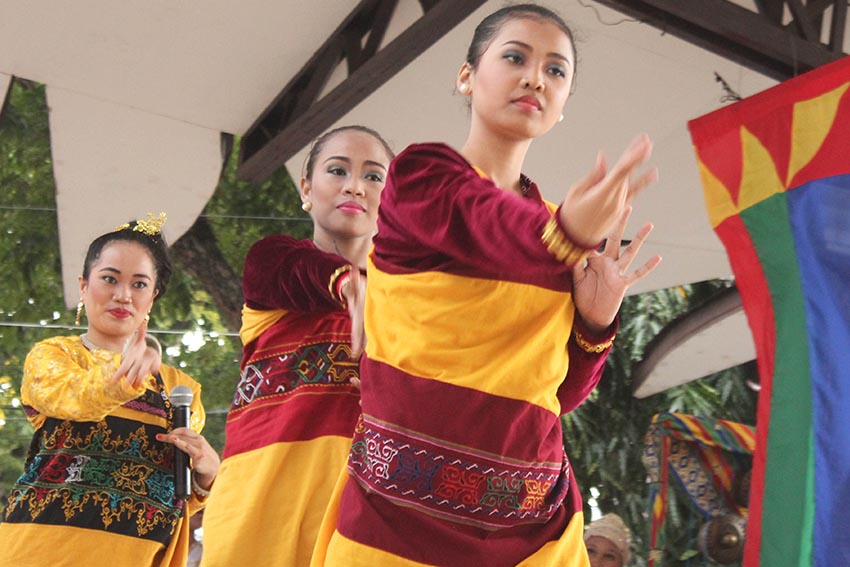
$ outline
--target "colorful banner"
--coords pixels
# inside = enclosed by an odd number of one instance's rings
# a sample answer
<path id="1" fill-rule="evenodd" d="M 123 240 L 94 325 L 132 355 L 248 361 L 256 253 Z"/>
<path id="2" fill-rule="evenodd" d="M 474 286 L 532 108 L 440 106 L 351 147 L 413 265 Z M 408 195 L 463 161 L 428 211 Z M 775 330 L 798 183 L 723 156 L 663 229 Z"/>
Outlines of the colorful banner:
<path id="1" fill-rule="evenodd" d="M 734 485 L 751 467 L 751 457 L 755 444 L 754 428 L 738 423 L 677 413 L 661 413 L 655 415 L 645 437 L 642 460 L 649 476 L 651 517 L 648 567 L 656 567 L 664 564 L 663 553 L 665 546 L 664 528 L 668 503 L 670 478 L 674 479 L 696 509 L 707 519 L 731 513 L 746 518 L 748 510 L 738 504 L 733 494 Z"/>
<path id="2" fill-rule="evenodd" d="M 689 123 L 705 194 L 710 221 L 727 250 L 755 342 L 762 388 L 758 405 L 757 431 L 744 567 L 829 567 L 850 565 L 850 421 L 850 58 L 844 58 Z"/>

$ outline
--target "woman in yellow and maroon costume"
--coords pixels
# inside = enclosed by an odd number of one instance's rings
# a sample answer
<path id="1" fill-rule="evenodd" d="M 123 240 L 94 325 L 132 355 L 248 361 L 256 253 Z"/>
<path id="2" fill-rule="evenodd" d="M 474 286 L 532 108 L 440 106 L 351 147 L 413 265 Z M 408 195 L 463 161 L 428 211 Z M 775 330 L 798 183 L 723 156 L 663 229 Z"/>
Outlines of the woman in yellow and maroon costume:
<path id="1" fill-rule="evenodd" d="M 661 258 L 654 258 L 632 274 L 625 272 L 652 226 L 642 228 L 633 244 L 621 253 L 619 245 L 634 194 L 655 178 L 654 169 L 630 181 L 635 169 L 649 156 L 651 145 L 645 135 L 636 139 L 609 173 L 601 157 L 589 175 L 569 191 L 562 207 L 547 206 L 533 182 L 520 173 L 529 143 L 555 125 L 570 91 L 575 55 L 570 31 L 557 15 L 535 5 L 519 5 L 500 10 L 480 23 L 458 78 L 458 91 L 471 98 L 472 123 L 469 136 L 460 153 L 440 143 L 409 146 L 391 164 L 369 265 L 365 325 L 368 341 L 361 365 L 363 417 L 356 427 L 347 474 L 342 477 L 317 544 L 313 565 L 330 567 L 417 566 L 587 566 L 581 498 L 564 449 L 560 416 L 581 404 L 598 382 L 616 330 L 616 314 L 627 287 L 653 269 Z M 609 241 L 601 255 L 593 252 L 605 235 Z"/>
<path id="2" fill-rule="evenodd" d="M 360 337 L 352 337 L 348 304 L 364 301 L 361 275 L 376 227 L 377 210 L 392 152 L 384 140 L 374 131 L 359 125 L 332 130 L 314 141 L 300 186 L 303 205 L 314 221 L 313 239 L 300 241 L 280 234 L 257 241 L 247 255 L 243 277 L 244 304 L 241 336 L 243 343 L 242 373 L 227 420 L 223 465 L 205 513 L 203 566 L 265 565 L 308 566 L 318 529 L 339 472 L 344 469 L 353 430 L 360 411 L 358 390 Z"/>

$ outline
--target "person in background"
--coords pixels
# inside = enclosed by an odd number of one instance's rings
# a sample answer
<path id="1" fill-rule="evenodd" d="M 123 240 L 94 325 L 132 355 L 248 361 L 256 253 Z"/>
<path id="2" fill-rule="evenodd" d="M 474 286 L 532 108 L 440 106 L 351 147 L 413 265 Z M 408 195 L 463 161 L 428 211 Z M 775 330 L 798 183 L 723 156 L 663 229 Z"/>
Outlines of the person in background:
<path id="1" fill-rule="evenodd" d="M 254 244 L 247 255 L 242 282 L 245 299 L 241 336 L 244 347 L 240 378 L 228 416 L 222 469 L 211 496 L 204 520 L 205 543 L 202 564 L 206 567 L 231 567 L 237 565 L 273 565 L 301 567 L 309 564 L 319 525 L 334 485 L 345 464 L 352 435 L 360 410 L 358 384 L 362 332 L 362 308 L 365 280 L 361 275 L 375 230 L 378 206 L 393 152 L 377 132 L 362 126 L 345 126 L 323 134 L 311 146 L 301 182 L 302 207 L 313 219 L 313 238 L 300 241 L 284 235 L 269 236 Z M 361 320 L 353 326 L 361 332 L 353 336 L 350 309 Z"/>
<path id="2" fill-rule="evenodd" d="M 587 525 L 584 534 L 584 538 L 587 549 L 591 567 L 626 567 L 629 563 L 631 556 L 631 533 L 618 514 L 607 514 Z"/>
<path id="3" fill-rule="evenodd" d="M 147 323 L 153 303 L 164 295 L 172 271 L 161 229 L 165 216 L 146 220 L 130 222 L 95 239 L 89 247 L 80 281 L 78 320 L 84 308 L 88 322 L 85 334 L 55 337 L 38 342 L 26 357 L 21 392 L 24 410 L 35 431 L 23 473 L 11 491 L 0 528 L 0 567 L 88 566 L 105 565 L 112 567 L 183 567 L 186 563 L 190 538 L 189 517 L 201 508 L 219 469 L 219 456 L 200 433 L 205 419 L 199 384 L 183 372 L 162 363 L 160 345 L 147 334 Z M 192 390 L 191 427 L 169 430 L 172 410 L 167 394 L 179 384 Z M 193 493 L 187 500 L 175 499 L 174 447 L 186 452 L 191 459 Z"/>
<path id="4" fill-rule="evenodd" d="M 597 384 L 616 331 L 616 316 L 627 288 L 650 272 L 661 260 L 656 256 L 632 272 L 631 263 L 652 227 L 646 224 L 626 248 L 620 246 L 634 196 L 658 175 L 654 169 L 639 173 L 653 146 L 646 135 L 637 137 L 610 170 L 601 154 L 589 174 L 567 190 L 561 206 L 549 206 L 521 168 L 531 143 L 556 125 L 570 92 L 577 58 L 570 30 L 559 16 L 539 5 L 510 5 L 485 18 L 477 27 L 457 80 L 457 91 L 470 99 L 471 121 L 468 138 L 459 151 L 438 143 L 412 145 L 392 160 L 379 212 L 378 231 L 368 265 L 365 309 L 366 351 L 361 361 L 362 417 L 356 427 L 347 468 L 331 501 L 314 553 L 313 566 L 338 567 L 588 566 L 580 492 L 564 448 L 561 416 L 581 404 Z"/>

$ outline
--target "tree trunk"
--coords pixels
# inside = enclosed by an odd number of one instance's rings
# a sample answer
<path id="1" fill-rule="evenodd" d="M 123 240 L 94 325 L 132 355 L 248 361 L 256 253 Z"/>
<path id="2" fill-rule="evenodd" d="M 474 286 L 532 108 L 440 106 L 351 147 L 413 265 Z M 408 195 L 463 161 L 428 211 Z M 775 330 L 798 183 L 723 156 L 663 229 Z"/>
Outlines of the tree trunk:
<path id="1" fill-rule="evenodd" d="M 233 331 L 238 331 L 241 325 L 241 309 L 244 301 L 241 286 L 241 278 L 234 271 L 224 257 L 208 222 L 205 218 L 199 217 L 186 233 L 171 246 L 171 254 L 177 264 L 191 275 L 210 295 L 218 308 L 224 323 Z"/>

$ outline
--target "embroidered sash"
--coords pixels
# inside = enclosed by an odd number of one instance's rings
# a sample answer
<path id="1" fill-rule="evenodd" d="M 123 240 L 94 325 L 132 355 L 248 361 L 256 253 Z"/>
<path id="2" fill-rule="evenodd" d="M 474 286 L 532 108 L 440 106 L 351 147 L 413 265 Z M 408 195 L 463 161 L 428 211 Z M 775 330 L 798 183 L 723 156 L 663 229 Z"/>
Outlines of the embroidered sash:
<path id="1" fill-rule="evenodd" d="M 570 465 L 564 452 L 562 463 L 529 463 L 506 459 L 470 448 L 444 443 L 439 440 L 381 423 L 364 416 L 356 427 L 348 467 L 350 473 L 366 490 L 376 492 L 397 504 L 414 508 L 424 513 L 452 521 L 491 530 L 524 524 L 546 523 L 554 514 L 565 498 L 569 489 Z"/>
<path id="2" fill-rule="evenodd" d="M 173 446 L 156 440 L 156 434 L 167 432 L 164 427 L 108 415 L 104 420 L 97 422 L 79 422 L 48 418 L 33 438 L 25 471 L 12 489 L 4 520 L 11 523 L 31 523 L 73 526 L 95 529 L 157 541 L 167 547 L 182 514 L 183 501 L 174 501 Z M 126 404 L 127 408 L 166 418 L 168 410 L 162 393 L 148 390 L 144 395 Z"/>

